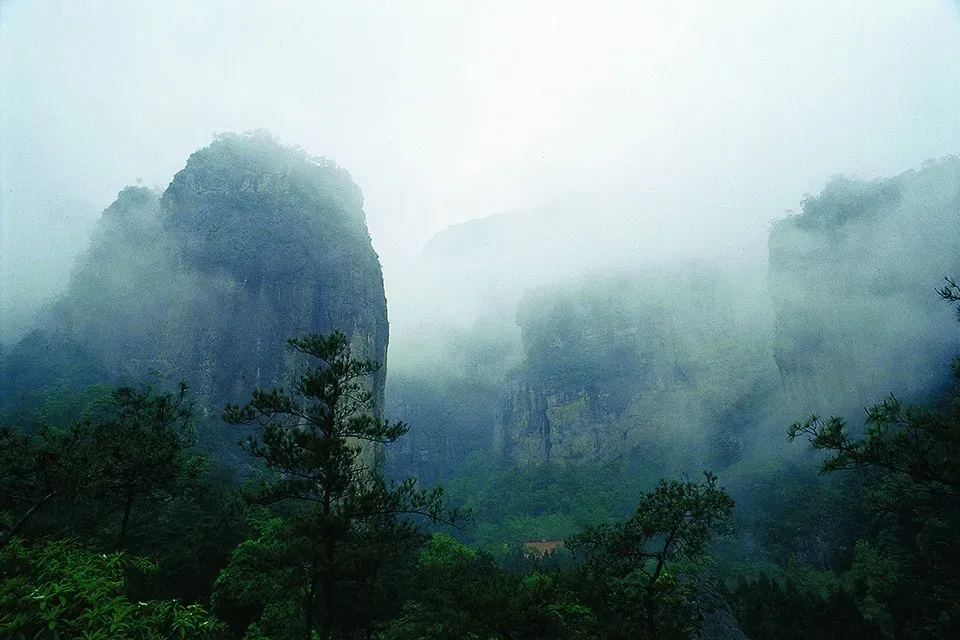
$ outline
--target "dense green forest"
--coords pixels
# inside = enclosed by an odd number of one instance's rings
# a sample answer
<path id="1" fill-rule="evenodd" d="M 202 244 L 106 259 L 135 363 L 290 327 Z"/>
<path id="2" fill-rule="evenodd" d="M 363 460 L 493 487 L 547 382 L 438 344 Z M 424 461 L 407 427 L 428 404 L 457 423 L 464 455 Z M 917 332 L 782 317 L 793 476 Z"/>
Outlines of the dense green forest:
<path id="1" fill-rule="evenodd" d="M 196 445 L 194 406 L 186 384 L 171 390 L 97 387 L 58 395 L 24 412 L 43 417 L 32 429 L 5 428 L 0 435 L 0 496 L 2 508 L 0 630 L 11 637 L 464 638 L 633 638 L 738 637 L 737 625 L 748 637 L 955 637 L 959 616 L 960 556 L 954 546 L 958 520 L 960 394 L 928 406 L 906 406 L 892 396 L 869 411 L 865 430 L 849 427 L 841 418 L 798 421 L 788 433 L 823 454 L 755 474 L 753 503 L 736 505 L 715 475 L 649 480 L 623 464 L 589 467 L 512 466 L 476 457 L 467 461 L 448 491 L 420 489 L 415 481 L 391 482 L 362 460 L 363 443 L 394 443 L 408 427 L 374 417 L 371 392 L 362 383 L 379 367 L 352 355 L 344 333 L 290 339 L 288 348 L 309 356 L 314 366 L 304 370 L 289 390 L 255 391 L 247 404 L 224 406 L 224 421 L 253 425 L 253 435 L 238 445 L 256 462 L 241 478 Z M 566 543 L 541 556 L 518 544 L 560 531 Z M 956 299 L 957 288 L 949 284 L 941 294 Z M 828 478 L 817 478 L 815 458 Z"/>

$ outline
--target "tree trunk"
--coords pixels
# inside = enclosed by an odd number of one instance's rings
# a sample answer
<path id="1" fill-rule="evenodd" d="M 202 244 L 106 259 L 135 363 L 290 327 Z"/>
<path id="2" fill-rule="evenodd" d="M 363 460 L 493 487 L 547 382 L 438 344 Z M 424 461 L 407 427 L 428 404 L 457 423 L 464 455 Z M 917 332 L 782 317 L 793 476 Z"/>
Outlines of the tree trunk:
<path id="1" fill-rule="evenodd" d="M 331 613 L 333 609 L 333 583 L 331 570 L 333 563 L 333 549 L 336 542 L 335 535 L 331 521 L 333 502 L 333 496 L 329 487 L 324 485 L 322 492 L 323 526 L 322 538 L 323 546 L 319 566 L 321 592 L 320 596 L 323 613 L 319 636 L 321 640 L 331 640 L 333 629 Z M 328 412 L 322 426 L 322 437 L 326 439 L 334 439 L 338 437 L 337 430 L 340 413 L 338 405 L 342 394 L 338 383 L 336 382 L 331 394 L 332 401 L 328 402 Z"/>
<path id="2" fill-rule="evenodd" d="M 56 491 L 52 491 L 38 502 L 32 505 L 16 523 L 0 536 L 0 548 L 4 547 L 26 521 L 42 506 L 50 500 L 56 495 Z"/>
<path id="3" fill-rule="evenodd" d="M 330 515 L 331 511 L 331 498 L 328 492 L 324 494 L 324 523 L 322 571 L 322 593 L 324 615 L 322 623 L 320 636 L 321 640 L 329 640 L 332 636 L 332 627 L 331 612 L 333 608 L 333 586 L 331 576 L 331 569 L 333 561 L 333 550 L 334 540 L 331 531 Z"/>
<path id="4" fill-rule="evenodd" d="M 313 622 L 313 614 L 316 598 L 316 591 L 318 575 L 317 556 L 315 549 L 311 558 L 311 571 L 310 569 L 311 581 L 305 599 L 305 614 L 306 640 L 312 640 Z"/>
<path id="5" fill-rule="evenodd" d="M 133 492 L 129 492 L 126 497 L 124 512 L 117 544 L 117 551 L 122 551 L 124 548 L 130 517 L 135 496 Z"/>
<path id="6" fill-rule="evenodd" d="M 664 567 L 666 559 L 677 533 L 677 529 L 673 529 L 670 533 L 658 558 L 657 566 L 653 575 L 651 584 L 655 584 L 659 578 Z"/>

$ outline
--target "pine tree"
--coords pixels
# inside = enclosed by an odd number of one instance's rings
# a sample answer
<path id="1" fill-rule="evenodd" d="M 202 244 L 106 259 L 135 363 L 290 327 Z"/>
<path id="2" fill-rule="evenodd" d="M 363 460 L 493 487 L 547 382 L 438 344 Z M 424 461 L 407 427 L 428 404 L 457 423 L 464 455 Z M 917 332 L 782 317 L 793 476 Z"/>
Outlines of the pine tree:
<path id="1" fill-rule="evenodd" d="M 240 546 L 218 581 L 217 599 L 236 602 L 263 595 L 249 592 L 240 583 L 265 569 L 274 572 L 285 585 L 282 598 L 298 600 L 302 616 L 302 637 L 311 638 L 315 627 L 323 640 L 332 637 L 335 629 L 371 623 L 375 616 L 361 616 L 358 609 L 383 599 L 384 580 L 393 562 L 420 541 L 419 530 L 405 515 L 420 514 L 434 521 L 450 521 L 459 515 L 443 507 L 442 490 L 420 491 L 413 479 L 397 484 L 388 483 L 377 469 L 364 462 L 364 447 L 390 444 L 407 432 L 406 424 L 385 421 L 375 416 L 372 394 L 363 383 L 380 368 L 377 363 L 352 357 L 347 337 L 340 331 L 327 335 L 313 335 L 287 340 L 293 350 L 320 361 L 320 366 L 310 367 L 297 378 L 291 390 L 255 390 L 248 405 L 227 407 L 223 417 L 230 424 L 256 425 L 258 433 L 240 444 L 264 463 L 267 475 L 252 498 L 263 505 L 272 505 L 283 518 L 274 519 L 259 538 Z M 295 632 L 289 628 L 280 632 L 289 637 Z"/>

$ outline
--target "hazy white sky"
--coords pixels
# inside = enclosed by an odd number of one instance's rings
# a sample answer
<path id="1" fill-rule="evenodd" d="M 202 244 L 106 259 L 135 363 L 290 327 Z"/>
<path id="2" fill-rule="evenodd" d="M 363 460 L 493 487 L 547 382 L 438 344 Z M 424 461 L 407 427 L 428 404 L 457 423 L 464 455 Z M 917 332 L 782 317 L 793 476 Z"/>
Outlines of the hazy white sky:
<path id="1" fill-rule="evenodd" d="M 960 12 L 954 0 L 789 0 L 545 2 L 384 2 L 58 2 L 0 1 L 0 323 L 61 287 L 85 232 L 123 186 L 137 182 L 164 187 L 192 151 L 208 143 L 216 132 L 267 128 L 286 142 L 329 157 L 349 169 L 365 193 L 368 223 L 385 268 L 389 297 L 392 278 L 436 231 L 454 222 L 551 200 L 566 193 L 640 187 L 668 194 L 673 206 L 635 213 L 662 227 L 664 216 L 696 216 L 696 223 L 765 233 L 770 221 L 837 172 L 868 177 L 898 173 L 931 157 L 960 152 Z"/>

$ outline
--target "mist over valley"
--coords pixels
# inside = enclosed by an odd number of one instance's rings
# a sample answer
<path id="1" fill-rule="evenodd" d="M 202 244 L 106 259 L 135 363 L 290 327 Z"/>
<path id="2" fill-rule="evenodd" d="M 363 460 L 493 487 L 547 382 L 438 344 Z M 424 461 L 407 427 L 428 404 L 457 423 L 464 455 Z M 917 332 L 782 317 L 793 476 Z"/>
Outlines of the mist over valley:
<path id="1" fill-rule="evenodd" d="M 960 629 L 958 365 L 960 280 L 960 5 L 808 1 L 780 6 L 741 0 L 721 5 L 639 3 L 176 3 L 164 6 L 5 2 L 0 8 L 0 419 L 0 636 L 244 638 L 954 638 Z"/>

